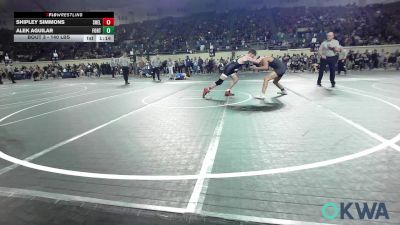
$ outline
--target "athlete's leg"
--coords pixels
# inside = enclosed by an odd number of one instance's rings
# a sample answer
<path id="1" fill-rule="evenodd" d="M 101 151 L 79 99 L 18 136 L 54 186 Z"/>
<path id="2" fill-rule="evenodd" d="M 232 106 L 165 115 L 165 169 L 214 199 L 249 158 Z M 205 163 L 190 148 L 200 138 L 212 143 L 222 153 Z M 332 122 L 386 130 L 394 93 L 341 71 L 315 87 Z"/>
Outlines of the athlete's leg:
<path id="1" fill-rule="evenodd" d="M 209 87 L 203 89 L 203 99 L 210 91 L 210 90 L 220 85 L 225 81 L 228 76 L 224 74 L 221 74 L 220 79 L 216 81 L 209 85 Z"/>
<path id="2" fill-rule="evenodd" d="M 275 78 L 274 77 L 273 82 L 280 90 L 278 93 L 278 94 L 285 95 L 287 94 L 286 90 L 284 88 L 279 82 L 282 77 L 283 76 L 279 76 Z"/>
<path id="3" fill-rule="evenodd" d="M 276 85 L 280 90 L 284 90 L 284 88 L 279 82 L 282 77 L 278 76 L 274 78 L 273 81 L 274 85 Z"/>
<path id="4" fill-rule="evenodd" d="M 209 85 L 211 86 L 208 87 L 210 90 L 216 87 L 217 86 L 221 85 L 224 81 L 225 80 L 226 80 L 228 76 L 224 74 L 221 74 L 219 80 L 216 81 Z"/>
<path id="5" fill-rule="evenodd" d="M 237 73 L 235 73 L 231 75 L 232 81 L 228 89 L 226 90 L 231 90 L 232 89 L 235 84 L 236 86 L 236 82 L 237 83 L 239 79 L 237 75 Z"/>
<path id="6" fill-rule="evenodd" d="M 255 97 L 259 99 L 264 99 L 265 97 L 266 89 L 267 91 L 269 81 L 273 80 L 279 76 L 275 73 L 277 72 L 271 72 L 265 76 L 264 79 L 264 80 L 261 93 L 260 96 Z"/>
<path id="7" fill-rule="evenodd" d="M 267 90 L 269 81 L 273 80 L 279 76 L 275 73 L 277 72 L 272 72 L 268 74 L 264 77 L 264 81 L 262 89 L 262 94 L 264 94 L 265 96 L 266 90 Z"/>
<path id="8" fill-rule="evenodd" d="M 235 94 L 231 93 L 231 90 L 236 83 L 237 83 L 239 79 L 237 75 L 237 73 L 234 73 L 231 75 L 232 81 L 229 87 L 225 92 L 225 96 L 235 96 L 233 95 Z"/>

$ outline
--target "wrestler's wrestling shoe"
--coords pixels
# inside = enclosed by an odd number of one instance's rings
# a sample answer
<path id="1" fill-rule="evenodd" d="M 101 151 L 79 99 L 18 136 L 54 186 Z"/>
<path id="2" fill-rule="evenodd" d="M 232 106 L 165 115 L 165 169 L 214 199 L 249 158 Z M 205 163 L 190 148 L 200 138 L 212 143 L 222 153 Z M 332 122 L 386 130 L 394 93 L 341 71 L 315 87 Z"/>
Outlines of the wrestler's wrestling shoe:
<path id="1" fill-rule="evenodd" d="M 203 89 L 203 93 L 202 97 L 205 98 L 206 95 L 210 92 L 209 88 L 205 88 Z"/>
<path id="2" fill-rule="evenodd" d="M 281 95 L 285 95 L 289 94 L 285 91 L 287 90 L 282 90 L 278 92 L 277 93 L 277 94 Z"/>
<path id="3" fill-rule="evenodd" d="M 260 94 L 256 96 L 252 96 L 256 99 L 263 100 L 265 99 L 265 95 L 261 94 Z"/>
<path id="4" fill-rule="evenodd" d="M 232 94 L 230 90 L 226 90 L 225 92 L 225 96 L 234 96 L 235 95 L 233 92 Z"/>

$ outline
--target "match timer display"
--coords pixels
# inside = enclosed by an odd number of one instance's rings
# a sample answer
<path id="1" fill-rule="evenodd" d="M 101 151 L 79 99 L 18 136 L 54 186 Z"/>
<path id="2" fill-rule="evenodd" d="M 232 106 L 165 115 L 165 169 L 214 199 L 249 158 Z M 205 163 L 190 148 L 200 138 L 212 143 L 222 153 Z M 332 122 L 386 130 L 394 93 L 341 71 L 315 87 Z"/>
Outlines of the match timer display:
<path id="1" fill-rule="evenodd" d="M 115 21 L 113 12 L 14 12 L 14 42 L 114 42 L 114 30 Z"/>

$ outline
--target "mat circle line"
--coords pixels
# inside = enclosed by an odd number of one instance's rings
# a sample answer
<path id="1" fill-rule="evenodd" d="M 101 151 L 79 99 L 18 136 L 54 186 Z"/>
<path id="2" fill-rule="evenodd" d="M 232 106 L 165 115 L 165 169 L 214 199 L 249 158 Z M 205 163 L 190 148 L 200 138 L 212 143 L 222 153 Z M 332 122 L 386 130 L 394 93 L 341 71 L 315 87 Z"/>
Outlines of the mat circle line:
<path id="1" fill-rule="evenodd" d="M 206 175 L 205 178 L 220 179 L 224 178 L 247 177 L 263 175 L 267 175 L 292 172 L 305 170 L 314 168 L 318 168 L 345 162 L 351 160 L 363 157 L 387 148 L 392 144 L 396 144 L 400 139 L 400 133 L 391 139 L 369 148 L 352 154 L 339 157 L 332 159 L 311 163 L 295 166 L 291 166 L 271 169 L 250 171 L 219 173 L 211 173 Z M 52 173 L 79 177 L 118 180 L 139 180 L 156 181 L 179 180 L 194 180 L 199 178 L 199 174 L 189 175 L 133 175 L 111 174 L 107 174 L 87 172 L 68 170 L 45 166 L 33 163 L 16 158 L 9 155 L 0 150 L 0 158 L 15 164 L 29 168 Z M 374 99 L 378 99 L 382 102 L 393 107 L 400 112 L 400 108 L 391 103 L 377 97 L 371 96 Z M 365 96 L 367 95 L 355 92 L 351 92 L 361 96 Z M 4 119 L 1 117 L 0 121 Z"/>

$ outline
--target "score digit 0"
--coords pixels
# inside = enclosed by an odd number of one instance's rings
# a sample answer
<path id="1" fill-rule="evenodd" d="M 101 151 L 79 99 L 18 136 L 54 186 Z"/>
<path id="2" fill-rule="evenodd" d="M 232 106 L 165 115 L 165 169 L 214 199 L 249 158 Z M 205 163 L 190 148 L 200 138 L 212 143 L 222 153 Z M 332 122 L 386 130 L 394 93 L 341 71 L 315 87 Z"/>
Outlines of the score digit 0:
<path id="1" fill-rule="evenodd" d="M 101 25 L 106 26 L 114 26 L 114 18 L 103 18 L 103 22 L 102 20 L 103 24 Z"/>
<path id="2" fill-rule="evenodd" d="M 114 34 L 114 27 L 112 26 L 103 26 L 103 34 Z"/>

